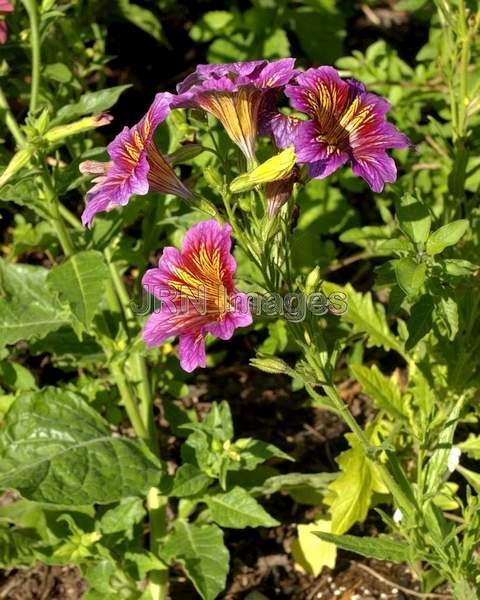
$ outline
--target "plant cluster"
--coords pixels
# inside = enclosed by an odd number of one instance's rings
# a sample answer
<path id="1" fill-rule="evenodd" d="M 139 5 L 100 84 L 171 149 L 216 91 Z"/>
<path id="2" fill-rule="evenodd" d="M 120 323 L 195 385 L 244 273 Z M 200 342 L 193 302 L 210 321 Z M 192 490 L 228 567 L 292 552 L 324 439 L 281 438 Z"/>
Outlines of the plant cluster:
<path id="1" fill-rule="evenodd" d="M 426 593 L 446 583 L 456 599 L 478 598 L 480 570 L 477 558 L 480 480 L 474 461 L 479 460 L 478 407 L 480 313 L 478 296 L 480 122 L 479 9 L 472 2 L 437 0 L 431 10 L 420 0 L 402 2 L 407 10 L 429 10 L 430 36 L 411 67 L 383 39 L 330 65 L 310 67 L 289 57 L 288 31 L 294 29 L 308 57 L 319 50 L 305 23 L 318 14 L 312 1 L 296 8 L 259 1 L 248 12 L 207 12 L 190 30 L 194 41 L 209 43 L 208 56 L 215 64 L 198 65 L 174 90 L 156 93 L 145 115 L 134 125 L 125 126 L 104 149 L 100 129 L 113 126 L 109 112 L 128 86 L 106 87 L 104 33 L 99 24 L 82 22 L 81 3 L 23 0 L 14 6 L 0 0 L 0 13 L 7 14 L 8 27 L 0 20 L 0 43 L 5 42 L 0 105 L 5 142 L 0 149 L 0 203 L 11 220 L 0 269 L 0 487 L 12 497 L 0 507 L 0 564 L 6 567 L 45 564 L 78 564 L 89 585 L 87 599 L 166 600 L 171 567 L 179 562 L 201 598 L 213 600 L 225 590 L 230 558 L 222 530 L 277 526 L 280 522 L 263 507 L 263 498 L 280 492 L 318 506 L 319 520 L 299 526 L 294 555 L 302 566 L 317 574 L 338 548 L 369 557 L 409 564 Z M 237 437 L 227 401 L 214 402 L 203 419 L 170 400 L 185 396 L 189 372 L 217 365 L 230 339 L 254 330 L 265 336 L 250 364 L 263 372 L 286 376 L 295 390 L 303 390 L 306 405 L 337 414 L 349 428 L 336 473 L 281 473 L 293 459 L 282 449 L 263 440 Z M 364 423 L 355 419 L 337 388 L 347 376 L 358 382 L 375 409 Z M 179 465 L 172 472 L 162 454 L 157 419 L 159 407 L 181 444 Z M 121 2 L 124 16 L 161 41 L 161 26 L 147 9 Z M 372 538 L 347 533 L 374 508 L 381 517 L 384 533 Z M 374 269 L 358 288 L 337 273 L 358 262 Z M 32 365 L 46 354 L 60 374 L 55 383 L 38 379 Z M 137 314 L 142 289 L 155 300 L 149 316 Z M 78 24 L 76 40 L 63 61 L 58 61 Z M 316 311 L 300 306 L 305 298 L 321 307 Z M 98 90 L 85 89 L 85 80 L 98 80 Z M 342 259 L 340 248 L 360 249 Z M 366 224 L 364 205 L 375 215 Z M 235 46 L 235 56 L 217 57 Z M 330 25 L 341 16 L 332 8 Z M 273 458 L 277 469 L 264 469 Z"/>

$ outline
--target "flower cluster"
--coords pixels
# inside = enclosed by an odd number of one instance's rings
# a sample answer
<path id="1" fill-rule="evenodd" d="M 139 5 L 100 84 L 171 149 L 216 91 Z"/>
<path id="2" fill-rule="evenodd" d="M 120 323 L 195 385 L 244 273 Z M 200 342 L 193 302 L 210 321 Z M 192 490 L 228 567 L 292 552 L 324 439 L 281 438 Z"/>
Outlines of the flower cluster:
<path id="1" fill-rule="evenodd" d="M 94 185 L 87 195 L 87 203 L 81 220 L 89 227 L 96 214 L 127 203 L 132 195 L 144 195 L 151 191 L 174 195 L 189 201 L 196 196 L 177 175 L 169 158 L 160 152 L 154 140 L 155 131 L 172 110 L 194 108 L 210 113 L 221 123 L 229 137 L 244 155 L 249 171 L 230 184 L 231 192 L 238 193 L 259 185 L 264 185 L 267 218 L 274 219 L 289 198 L 302 170 L 312 178 L 325 178 L 347 162 L 351 165 L 353 173 L 363 178 L 374 192 L 381 192 L 386 184 L 396 181 L 396 166 L 387 149 L 409 147 L 409 139 L 384 118 L 391 107 L 386 100 L 366 90 L 363 84 L 352 79 L 343 80 L 334 68 L 327 66 L 300 71 L 295 68 L 294 59 L 287 58 L 272 62 L 264 60 L 228 64 L 200 65 L 177 86 L 176 93 L 159 93 L 143 118 L 131 128 L 125 127 L 107 148 L 110 160 L 106 162 L 87 161 L 81 164 L 81 172 L 95 176 Z M 143 280 L 144 287 L 162 302 L 161 309 L 150 316 L 144 331 L 144 339 L 149 346 L 155 346 L 172 336 L 178 336 L 181 366 L 188 371 L 205 364 L 205 336 L 209 333 L 221 339 L 230 339 L 236 327 L 249 325 L 252 319 L 246 296 L 236 291 L 233 278 L 237 266 L 231 254 L 231 228 L 211 220 L 196 225 L 187 232 L 181 251 L 169 247 L 164 249 L 157 268 L 147 271 Z M 259 167 L 256 161 L 256 143 L 259 135 L 269 135 L 278 154 Z M 294 113 L 287 115 L 279 111 L 277 104 L 281 91 L 288 98 Z M 177 300 L 162 301 L 173 292 L 178 293 Z M 203 295 L 202 310 L 198 309 L 199 294 Z"/>

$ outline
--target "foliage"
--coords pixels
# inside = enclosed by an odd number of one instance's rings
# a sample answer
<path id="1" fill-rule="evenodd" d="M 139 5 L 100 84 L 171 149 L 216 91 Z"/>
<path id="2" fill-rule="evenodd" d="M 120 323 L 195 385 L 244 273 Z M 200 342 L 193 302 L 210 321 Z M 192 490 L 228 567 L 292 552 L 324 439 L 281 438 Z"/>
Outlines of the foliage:
<path id="1" fill-rule="evenodd" d="M 448 584 L 455 598 L 476 598 L 480 585 L 476 546 L 480 532 L 478 407 L 480 318 L 478 285 L 480 128 L 479 11 L 474 2 L 403 0 L 392 11 L 425 32 L 416 49 L 399 45 L 381 22 L 375 40 L 356 49 L 351 25 L 360 14 L 377 14 L 378 2 L 350 3 L 319 0 L 206 3 L 193 9 L 187 3 L 118 1 L 113 11 L 102 3 L 22 0 L 7 18 L 9 38 L 3 49 L 0 70 L 0 208 L 4 257 L 0 261 L 0 490 L 13 490 L 0 505 L 0 566 L 8 568 L 35 564 L 78 564 L 89 585 L 86 599 L 166 600 L 170 568 L 180 565 L 201 599 L 212 600 L 224 592 L 230 568 L 229 530 L 282 526 L 270 497 L 280 493 L 315 510 L 313 521 L 298 524 L 291 551 L 295 562 L 315 575 L 335 562 L 336 548 L 371 558 L 408 563 L 427 592 L 431 581 Z M 214 117 L 198 110 L 173 110 L 154 142 L 196 194 L 190 202 L 155 192 L 132 198 L 127 206 L 97 215 L 92 229 L 83 229 L 79 218 L 90 183 L 78 166 L 85 161 L 107 160 L 106 143 L 124 124 L 105 113 L 122 111 L 134 92 L 124 76 L 112 76 L 108 31 L 119 23 L 156 46 L 158 55 L 174 47 L 167 24 L 176 10 L 187 19 L 190 44 L 208 63 L 272 59 L 298 54 L 297 67 L 330 63 L 391 102 L 394 124 L 411 138 L 414 148 L 393 151 L 400 176 L 377 195 L 345 166 L 325 179 L 310 179 L 301 165 L 291 197 L 273 218 L 266 208 L 267 185 L 290 175 L 296 158 L 292 148 L 277 153 L 265 135 L 258 138 L 257 164 L 248 163 Z M 263 294 L 320 294 L 329 300 L 328 310 L 317 316 L 295 307 L 273 316 L 263 312 L 243 334 L 258 342 L 252 365 L 267 373 L 284 375 L 306 406 L 337 413 L 349 427 L 332 473 L 300 473 L 285 448 L 236 433 L 229 403 L 221 396 L 202 413 L 185 406 L 191 376 L 180 371 L 173 339 L 147 350 L 141 332 L 147 312 L 141 296 L 141 278 L 161 248 L 180 245 L 186 230 L 212 213 L 232 226 L 239 290 Z M 355 381 L 370 409 L 357 423 L 337 389 L 348 379 Z M 381 516 L 380 536 L 370 537 L 347 533 L 375 510 Z M 207 338 L 207 366 L 213 370 L 224 360 L 222 345 Z M 179 449 L 175 465 L 165 463 L 165 427 Z M 147 105 L 156 90 L 172 85 L 159 79 L 149 82 Z M 42 358 L 54 366 L 53 381 L 36 368 Z M 279 96 L 284 114 L 293 112 Z"/>

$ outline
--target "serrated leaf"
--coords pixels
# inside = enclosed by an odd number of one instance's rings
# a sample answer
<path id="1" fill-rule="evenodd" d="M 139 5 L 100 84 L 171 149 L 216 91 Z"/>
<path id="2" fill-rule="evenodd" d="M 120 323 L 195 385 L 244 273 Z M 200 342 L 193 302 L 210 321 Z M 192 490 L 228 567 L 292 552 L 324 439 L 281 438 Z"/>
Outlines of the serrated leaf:
<path id="1" fill-rule="evenodd" d="M 28 340 L 41 337 L 67 324 L 68 320 L 67 316 L 61 305 L 47 287 L 46 280 L 49 271 L 41 267 L 21 264 L 11 265 L 0 259 L 0 296 L 0 330 L 0 345 L 13 344 L 21 340 Z"/>
<path id="2" fill-rule="evenodd" d="M 360 537 L 349 535 L 339 535 L 325 532 L 317 531 L 315 535 L 326 542 L 334 544 L 340 548 L 360 555 L 369 558 L 373 558 L 379 560 L 388 560 L 397 563 L 401 563 L 409 560 L 410 554 L 410 546 L 406 543 L 394 540 L 385 536 L 381 536 L 377 538 Z"/>
<path id="3" fill-rule="evenodd" d="M 467 219 L 461 219 L 447 224 L 441 227 L 432 233 L 428 239 L 426 245 L 426 250 L 428 254 L 432 256 L 440 253 L 449 246 L 453 246 L 461 239 L 467 230 L 469 224 Z"/>
<path id="4" fill-rule="evenodd" d="M 235 487 L 228 492 L 207 496 L 203 499 L 210 509 L 213 518 L 220 526 L 225 527 L 242 529 L 246 527 L 270 527 L 278 525 L 280 523 L 268 514 L 258 502 L 245 490 L 239 487 Z"/>
<path id="5" fill-rule="evenodd" d="M 103 295 L 108 274 L 108 269 L 102 254 L 92 249 L 74 254 L 63 263 L 55 267 L 49 272 L 47 280 L 49 287 L 58 294 L 61 300 L 67 302 L 76 318 L 88 329 L 100 306 Z"/>
<path id="6" fill-rule="evenodd" d="M 353 375 L 362 385 L 365 393 L 373 399 L 378 408 L 384 409 L 392 418 L 403 418 L 405 415 L 405 404 L 400 391 L 398 384 L 383 375 L 376 365 L 369 367 L 354 364 L 350 366 Z"/>
<path id="7" fill-rule="evenodd" d="M 109 426 L 81 397 L 73 393 L 53 388 L 46 388 L 39 392 L 26 393 L 18 397 L 6 415 L 5 424 L 0 433 L 0 489 L 17 489 L 26 499 L 53 504 L 76 505 L 96 503 L 103 504 L 115 502 L 125 497 L 146 494 L 150 488 L 158 484 L 161 472 L 161 466 L 154 457 L 135 440 L 112 436 Z"/>
<path id="8" fill-rule="evenodd" d="M 298 525 L 297 530 L 298 538 L 292 543 L 292 556 L 299 567 L 317 577 L 325 566 L 332 569 L 335 567 L 337 553 L 335 544 L 323 541 L 314 533 L 319 532 L 330 532 L 332 522 L 320 519 L 307 525 Z"/>
<path id="9" fill-rule="evenodd" d="M 369 460 L 353 434 L 347 434 L 346 437 L 351 445 L 350 449 L 342 453 L 336 459 L 343 473 L 329 486 L 329 490 L 334 495 L 330 507 L 330 512 L 332 516 L 332 531 L 338 534 L 345 533 L 354 523 L 364 521 L 369 509 L 372 496 L 375 491 L 381 493 L 389 493 L 380 479 L 377 470 L 373 462 Z"/>
<path id="10" fill-rule="evenodd" d="M 433 320 L 432 316 L 434 307 L 434 303 L 433 298 L 427 294 L 420 297 L 420 298 L 412 307 L 410 317 L 407 322 L 407 327 L 409 335 L 405 345 L 407 350 L 411 349 L 426 335 L 431 331 L 433 324 Z"/>
<path id="11" fill-rule="evenodd" d="M 353 325 L 353 333 L 366 333 L 368 337 L 367 346 L 379 346 L 385 348 L 385 350 L 394 350 L 404 356 L 404 350 L 402 342 L 393 334 L 388 325 L 383 305 L 373 302 L 372 297 L 370 293 L 363 294 L 357 291 L 348 283 L 344 289 L 346 296 L 347 311 L 342 316 L 342 318 Z M 329 286 L 324 284 L 324 289 L 328 295 Z M 338 286 L 332 286 L 331 290 L 338 291 Z"/>
<path id="12" fill-rule="evenodd" d="M 191 524 L 179 518 L 175 523 L 173 532 L 168 538 L 160 553 L 162 559 L 169 563 L 173 560 L 181 562 L 188 576 L 203 600 L 213 600 L 224 590 L 229 567 L 229 553 L 224 544 L 222 530 L 215 525 L 201 525 Z"/>

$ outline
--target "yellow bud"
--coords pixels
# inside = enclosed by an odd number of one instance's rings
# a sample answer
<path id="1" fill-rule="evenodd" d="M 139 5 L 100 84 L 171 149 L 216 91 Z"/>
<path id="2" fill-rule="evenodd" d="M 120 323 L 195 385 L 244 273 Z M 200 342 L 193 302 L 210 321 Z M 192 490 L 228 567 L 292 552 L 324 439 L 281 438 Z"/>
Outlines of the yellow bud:
<path id="1" fill-rule="evenodd" d="M 295 151 L 293 147 L 289 147 L 266 161 L 248 173 L 241 175 L 232 181 L 230 185 L 230 189 L 232 193 L 239 193 L 247 191 L 259 185 L 287 178 L 295 167 L 296 159 Z"/>

